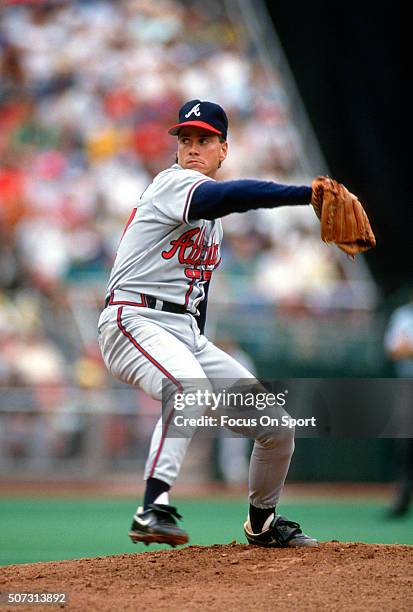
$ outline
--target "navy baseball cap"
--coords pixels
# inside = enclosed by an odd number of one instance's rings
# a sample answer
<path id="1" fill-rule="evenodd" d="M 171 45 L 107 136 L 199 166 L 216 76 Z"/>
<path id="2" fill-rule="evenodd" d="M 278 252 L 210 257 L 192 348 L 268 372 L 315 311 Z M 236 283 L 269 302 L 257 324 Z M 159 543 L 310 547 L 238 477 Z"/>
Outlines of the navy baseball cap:
<path id="1" fill-rule="evenodd" d="M 167 132 L 172 135 L 178 135 L 179 130 L 183 127 L 187 126 L 191 126 L 203 128 L 211 132 L 221 135 L 225 140 L 227 139 L 228 119 L 226 114 L 222 107 L 217 104 L 210 102 L 196 99 L 187 102 L 182 106 L 179 112 L 179 122 L 171 127 Z"/>

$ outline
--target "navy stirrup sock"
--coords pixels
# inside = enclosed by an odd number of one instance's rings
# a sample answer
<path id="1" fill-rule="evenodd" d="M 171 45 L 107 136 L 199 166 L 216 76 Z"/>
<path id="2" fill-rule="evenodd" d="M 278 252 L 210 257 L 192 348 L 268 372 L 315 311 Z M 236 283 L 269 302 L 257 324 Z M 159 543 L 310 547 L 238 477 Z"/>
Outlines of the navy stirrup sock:
<path id="1" fill-rule="evenodd" d="M 161 494 L 170 490 L 170 485 L 163 481 L 156 478 L 150 477 L 146 482 L 146 487 L 145 491 L 143 504 L 144 506 L 144 510 L 146 510 L 150 504 L 154 503 L 155 501 Z"/>
<path id="2" fill-rule="evenodd" d="M 263 508 L 258 508 L 250 504 L 249 511 L 249 516 L 252 532 L 255 534 L 261 533 L 263 525 L 267 519 L 271 514 L 275 513 L 275 507 L 271 508 L 261 509 Z"/>

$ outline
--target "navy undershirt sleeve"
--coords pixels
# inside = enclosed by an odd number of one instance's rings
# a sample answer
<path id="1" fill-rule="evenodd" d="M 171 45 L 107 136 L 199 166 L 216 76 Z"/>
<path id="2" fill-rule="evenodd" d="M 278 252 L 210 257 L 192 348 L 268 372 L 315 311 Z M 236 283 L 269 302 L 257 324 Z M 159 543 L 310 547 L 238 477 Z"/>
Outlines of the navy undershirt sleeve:
<path id="1" fill-rule="evenodd" d="M 270 181 L 263 181 L 251 179 L 243 179 L 223 182 L 207 181 L 203 182 L 195 189 L 189 210 L 188 218 L 191 220 L 204 219 L 210 220 L 219 218 L 232 213 L 241 213 L 252 209 L 265 208 L 272 208 L 287 205 L 302 205 L 309 204 L 311 200 L 312 189 L 308 186 L 283 185 Z"/>

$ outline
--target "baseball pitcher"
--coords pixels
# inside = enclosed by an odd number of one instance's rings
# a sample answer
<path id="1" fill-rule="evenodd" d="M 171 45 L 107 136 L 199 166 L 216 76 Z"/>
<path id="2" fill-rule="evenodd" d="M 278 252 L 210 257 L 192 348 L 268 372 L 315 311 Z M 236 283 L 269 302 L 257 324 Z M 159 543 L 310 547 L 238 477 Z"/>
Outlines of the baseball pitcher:
<path id="1" fill-rule="evenodd" d="M 222 227 L 220 218 L 231 213 L 287 205 L 312 205 L 321 221 L 321 238 L 333 242 L 351 257 L 375 245 L 374 237 L 365 212 L 357 198 L 342 185 L 326 177 L 317 177 L 310 186 L 294 186 L 256 180 L 217 181 L 218 172 L 228 153 L 227 133 L 228 120 L 225 112 L 218 104 L 192 99 L 180 108 L 178 123 L 169 129 L 169 134 L 177 137 L 177 162 L 158 174 L 142 195 L 131 214 L 122 236 L 107 288 L 105 306 L 98 324 L 99 343 L 105 364 L 113 376 L 126 383 L 138 386 L 155 399 L 161 400 L 163 385 L 167 382 L 171 390 L 186 393 L 194 390 L 194 380 L 205 380 L 205 388 L 219 378 L 238 380 L 255 378 L 244 366 L 210 342 L 204 334 L 209 282 L 221 259 Z M 249 543 L 266 547 L 317 546 L 317 540 L 303 533 L 299 524 L 279 515 L 276 510 L 294 449 L 294 430 L 289 428 L 282 432 L 267 430 L 247 432 L 254 440 L 249 473 L 249 512 L 243 529 Z M 146 487 L 142 506 L 137 509 L 129 534 L 133 542 L 183 544 L 190 538 L 177 522 L 181 517 L 176 508 L 169 503 L 169 491 L 178 475 L 191 438 L 168 437 L 168 421 L 160 418 L 153 432 L 144 475 Z"/>

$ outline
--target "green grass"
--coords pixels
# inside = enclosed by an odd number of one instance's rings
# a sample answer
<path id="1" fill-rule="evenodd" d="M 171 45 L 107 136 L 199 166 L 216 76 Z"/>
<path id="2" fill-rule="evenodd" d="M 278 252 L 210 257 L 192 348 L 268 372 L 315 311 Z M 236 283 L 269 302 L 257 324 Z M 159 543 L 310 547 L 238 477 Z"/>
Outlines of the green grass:
<path id="1" fill-rule="evenodd" d="M 5 497 L 0 499 L 0 565 L 101 556 L 133 552 L 142 552 L 169 547 L 133 545 L 127 535 L 132 516 L 136 508 L 135 500 L 119 498 L 106 500 L 85 498 L 39 498 Z M 311 500 L 303 499 L 280 504 L 279 512 L 301 523 L 303 530 L 323 541 L 334 539 L 344 541 L 359 541 L 363 542 L 413 544 L 413 513 L 402 519 L 385 519 L 385 507 L 383 502 L 363 501 Z M 244 499 L 220 499 L 216 497 L 202 500 L 179 499 L 177 504 L 184 517 L 183 524 L 190 534 L 192 544 L 202 544 L 227 543 L 233 540 L 244 542 L 242 527 L 247 507 Z"/>

